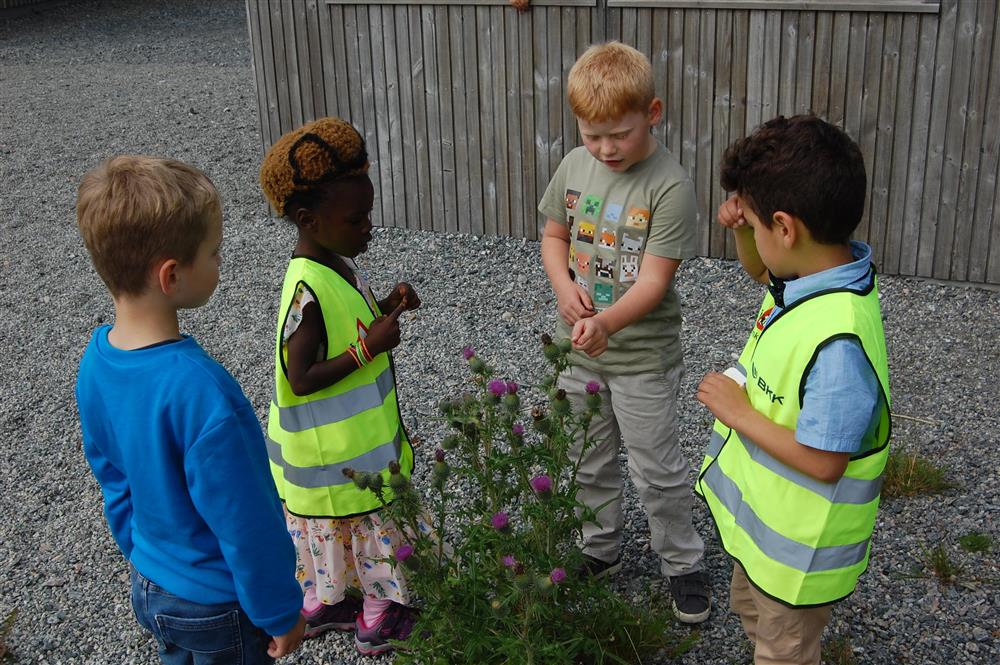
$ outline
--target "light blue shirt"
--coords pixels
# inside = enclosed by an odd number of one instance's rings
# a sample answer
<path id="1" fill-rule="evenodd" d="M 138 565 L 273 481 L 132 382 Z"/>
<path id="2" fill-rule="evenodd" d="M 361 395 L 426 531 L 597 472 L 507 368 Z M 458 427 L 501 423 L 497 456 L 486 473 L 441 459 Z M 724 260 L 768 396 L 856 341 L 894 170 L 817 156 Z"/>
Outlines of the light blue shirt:
<path id="1" fill-rule="evenodd" d="M 798 442 L 820 450 L 853 454 L 861 451 L 862 444 L 874 431 L 878 423 L 884 398 L 876 375 L 859 343 L 852 339 L 837 339 L 823 347 L 807 377 L 801 412 L 798 417 L 795 435 Z M 818 291 L 835 288 L 863 291 L 870 285 L 874 277 L 871 267 L 871 247 L 862 242 L 850 241 L 854 262 L 800 278 L 786 281 L 784 287 L 785 308 Z M 783 309 L 776 305 L 765 326 Z"/>

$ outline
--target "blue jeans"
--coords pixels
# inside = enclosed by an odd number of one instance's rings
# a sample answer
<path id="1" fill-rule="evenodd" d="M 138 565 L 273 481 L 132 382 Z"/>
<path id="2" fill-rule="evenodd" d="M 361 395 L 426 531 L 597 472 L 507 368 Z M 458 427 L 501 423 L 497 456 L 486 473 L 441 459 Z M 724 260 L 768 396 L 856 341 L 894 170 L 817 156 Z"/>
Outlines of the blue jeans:
<path id="1" fill-rule="evenodd" d="M 131 603 L 139 624 L 152 633 L 157 642 L 161 662 L 166 665 L 269 665 L 275 661 L 266 652 L 270 638 L 265 632 L 253 625 L 238 603 L 208 605 L 192 602 L 173 595 L 143 576 L 130 565 Z"/>

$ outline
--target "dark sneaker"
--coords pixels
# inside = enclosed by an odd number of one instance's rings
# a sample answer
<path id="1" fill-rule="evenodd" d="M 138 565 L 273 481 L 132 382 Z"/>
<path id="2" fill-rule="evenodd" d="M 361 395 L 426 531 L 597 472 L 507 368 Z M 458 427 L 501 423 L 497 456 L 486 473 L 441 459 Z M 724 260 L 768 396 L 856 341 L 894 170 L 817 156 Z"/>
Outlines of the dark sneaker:
<path id="1" fill-rule="evenodd" d="M 316 610 L 310 613 L 302 612 L 306 622 L 306 628 L 304 634 L 304 639 L 310 639 L 331 630 L 346 631 L 354 630 L 356 618 L 362 609 L 362 599 L 349 596 L 335 605 L 322 605 Z"/>
<path id="2" fill-rule="evenodd" d="M 579 576 L 590 576 L 596 579 L 600 579 L 606 577 L 612 577 L 620 571 L 622 566 L 621 558 L 621 554 L 612 562 L 606 562 L 584 553 L 584 562 L 578 570 Z"/>
<path id="3" fill-rule="evenodd" d="M 410 635 L 419 614 L 419 610 L 393 602 L 386 611 L 380 623 L 374 627 L 369 627 L 363 623 L 363 615 L 358 617 L 356 623 L 355 646 L 361 654 L 368 656 L 380 654 L 393 649 L 392 640 L 406 640 Z"/>
<path id="4" fill-rule="evenodd" d="M 688 624 L 696 624 L 705 621 L 709 616 L 711 608 L 710 595 L 707 584 L 707 578 L 704 572 L 698 571 L 683 575 L 675 576 L 669 578 L 670 589 L 673 600 L 673 610 L 679 621 Z"/>

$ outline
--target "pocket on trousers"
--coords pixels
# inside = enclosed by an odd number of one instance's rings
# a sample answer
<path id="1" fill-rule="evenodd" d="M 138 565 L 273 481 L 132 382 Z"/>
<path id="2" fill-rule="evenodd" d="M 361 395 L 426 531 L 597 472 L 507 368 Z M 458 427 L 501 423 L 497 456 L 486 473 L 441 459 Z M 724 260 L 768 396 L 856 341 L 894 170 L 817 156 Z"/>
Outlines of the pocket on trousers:
<path id="1" fill-rule="evenodd" d="M 161 636 L 164 642 L 194 653 L 219 658 L 234 657 L 231 661 L 214 660 L 197 662 L 239 662 L 238 657 L 241 651 L 241 640 L 238 609 L 233 609 L 218 615 L 195 618 L 177 617 L 164 614 L 156 614 L 155 620 Z"/>

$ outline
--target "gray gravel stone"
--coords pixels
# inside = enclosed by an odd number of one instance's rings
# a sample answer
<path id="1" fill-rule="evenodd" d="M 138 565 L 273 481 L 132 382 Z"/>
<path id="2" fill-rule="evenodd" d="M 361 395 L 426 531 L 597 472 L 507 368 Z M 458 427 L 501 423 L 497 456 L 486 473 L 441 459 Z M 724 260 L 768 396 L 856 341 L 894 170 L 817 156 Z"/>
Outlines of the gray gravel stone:
<path id="1" fill-rule="evenodd" d="M 0 21 L 0 246 L 0 315 L 5 322 L 0 370 L 0 484 L 0 616 L 20 611 L 8 642 L 22 663 L 148 663 L 156 660 L 153 642 L 135 623 L 128 603 L 126 566 L 109 535 L 101 510 L 100 493 L 83 459 L 72 389 L 76 365 L 92 327 L 112 319 L 111 303 L 87 258 L 74 226 L 75 190 L 82 172 L 110 154 L 133 152 L 169 155 L 190 161 L 209 172 L 224 197 L 226 220 L 223 281 L 209 305 L 183 315 L 183 326 L 232 371 L 263 418 L 271 387 L 271 340 L 279 285 L 294 236 L 286 224 L 269 217 L 255 181 L 261 150 L 244 7 L 239 0 L 147 2 L 110 1 L 66 4 Z M 947 467 L 958 486 L 938 496 L 885 500 L 879 518 L 871 564 L 856 593 L 838 606 L 826 639 L 845 638 L 859 663 L 1000 663 L 1000 598 L 997 550 L 967 554 L 957 540 L 971 531 L 986 532 L 1000 543 L 1000 445 L 996 380 L 1000 295 L 996 291 L 888 277 L 880 280 L 892 375 L 895 446 L 921 452 Z M 527 384 L 542 375 L 537 335 L 554 327 L 554 308 L 535 242 L 382 229 L 360 261 L 380 293 L 400 279 L 414 283 L 425 306 L 403 317 L 403 341 L 396 356 L 405 421 L 426 442 L 418 449 L 419 483 L 442 430 L 434 418 L 436 402 L 465 388 L 466 372 L 458 351 L 470 343 L 503 375 Z M 686 262 L 677 279 L 685 316 L 684 344 L 687 369 L 680 406 L 682 446 L 695 469 L 712 420 L 693 395 L 703 373 L 726 368 L 736 357 L 762 293 L 733 262 L 698 259 Z M 707 511 L 697 502 L 695 523 L 710 546 L 705 556 L 717 608 L 682 664 L 747 663 L 751 653 L 736 618 L 725 611 L 731 562 L 715 543 Z M 646 518 L 629 484 L 624 572 L 615 583 L 629 598 L 668 593 L 649 548 Z M 348 636 L 330 635 L 310 642 L 287 663 L 359 663 Z M 962 571 L 952 586 L 926 573 L 927 550 L 940 544 Z"/>

